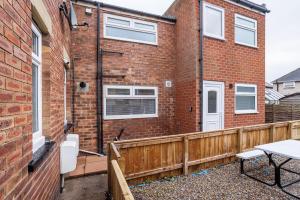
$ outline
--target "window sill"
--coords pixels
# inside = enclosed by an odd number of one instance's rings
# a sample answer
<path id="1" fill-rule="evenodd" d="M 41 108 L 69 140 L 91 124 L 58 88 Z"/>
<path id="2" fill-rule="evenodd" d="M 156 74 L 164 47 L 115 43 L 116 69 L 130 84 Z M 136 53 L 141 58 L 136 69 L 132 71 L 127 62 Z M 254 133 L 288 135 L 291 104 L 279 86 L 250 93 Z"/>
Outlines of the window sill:
<path id="1" fill-rule="evenodd" d="M 34 172 L 36 169 L 48 154 L 49 151 L 51 150 L 55 143 L 54 141 L 46 141 L 46 143 L 35 152 L 33 154 L 32 159 L 29 164 L 28 167 L 28 172 Z"/>
<path id="2" fill-rule="evenodd" d="M 242 43 L 236 42 L 235 43 L 236 45 L 250 48 L 255 49 L 259 49 L 258 46 L 254 46 Z"/>
<path id="3" fill-rule="evenodd" d="M 104 39 L 118 41 L 130 43 L 132 43 L 144 45 L 148 45 L 156 47 L 158 47 L 158 43 L 146 42 L 135 40 L 126 39 L 113 37 L 107 36 L 105 36 Z"/>
<path id="4" fill-rule="evenodd" d="M 254 114 L 259 114 L 259 112 L 257 111 L 244 111 L 246 112 L 241 111 L 237 111 L 236 110 L 235 115 L 247 115 L 251 114 L 249 115 Z"/>
<path id="5" fill-rule="evenodd" d="M 106 121 L 113 120 L 119 120 L 134 119 L 145 119 L 156 118 L 159 116 L 157 115 L 138 115 L 134 116 L 120 116 L 106 117 L 108 116 L 104 117 L 105 122 Z"/>
<path id="6" fill-rule="evenodd" d="M 212 39 L 217 40 L 222 42 L 226 42 L 226 39 L 222 37 L 219 37 L 210 35 L 204 34 L 204 38 L 205 37 L 209 39 Z"/>

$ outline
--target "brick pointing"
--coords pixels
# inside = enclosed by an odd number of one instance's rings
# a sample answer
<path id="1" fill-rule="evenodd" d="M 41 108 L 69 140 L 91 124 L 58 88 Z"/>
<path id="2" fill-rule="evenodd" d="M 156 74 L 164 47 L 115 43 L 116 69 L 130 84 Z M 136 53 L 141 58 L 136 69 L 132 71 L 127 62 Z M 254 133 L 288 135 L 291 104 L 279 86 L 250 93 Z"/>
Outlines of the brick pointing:
<path id="1" fill-rule="evenodd" d="M 61 4 L 63 0 L 43 0 L 52 18 L 52 25 L 55 30 L 55 34 L 51 35 L 43 35 L 43 58 L 42 62 L 43 74 L 43 124 L 44 129 L 43 134 L 48 138 L 57 142 L 53 149 L 43 161 L 35 172 L 28 174 L 28 165 L 32 158 L 32 109 L 31 84 L 32 80 L 31 75 L 31 26 L 32 20 L 30 0 L 0 0 L 0 200 L 23 199 L 47 200 L 56 199 L 59 192 L 59 145 L 63 137 L 63 123 L 64 119 L 63 100 L 63 71 L 64 67 L 62 55 L 64 45 L 69 53 L 70 32 L 66 20 L 62 21 L 57 5 Z"/>

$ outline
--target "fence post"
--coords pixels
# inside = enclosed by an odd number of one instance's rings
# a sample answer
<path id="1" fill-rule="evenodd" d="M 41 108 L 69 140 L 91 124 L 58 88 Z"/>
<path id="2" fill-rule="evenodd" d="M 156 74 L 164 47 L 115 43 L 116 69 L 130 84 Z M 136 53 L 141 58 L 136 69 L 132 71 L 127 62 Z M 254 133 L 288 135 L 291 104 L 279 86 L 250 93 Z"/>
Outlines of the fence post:
<path id="1" fill-rule="evenodd" d="M 184 149 L 183 153 L 184 151 L 183 158 L 183 171 L 184 175 L 188 175 L 188 168 L 189 152 L 189 140 L 187 136 L 185 136 L 183 140 L 184 144 Z"/>
<path id="2" fill-rule="evenodd" d="M 108 191 L 111 195 L 112 190 L 111 181 L 111 169 L 112 171 L 111 164 L 111 152 L 110 145 L 111 147 L 111 142 L 108 142 L 107 147 L 107 167 L 108 183 Z"/>
<path id="3" fill-rule="evenodd" d="M 292 130 L 293 122 L 289 121 L 291 122 L 288 122 L 288 129 L 287 132 L 288 130 L 287 135 L 287 139 L 292 139 Z"/>
<path id="4" fill-rule="evenodd" d="M 245 129 L 242 128 L 238 129 L 238 150 L 237 148 L 238 153 L 244 152 L 243 151 L 243 134 L 244 130 Z"/>
<path id="5" fill-rule="evenodd" d="M 270 143 L 271 143 L 275 142 L 276 128 L 274 124 L 272 124 L 270 128 Z"/>

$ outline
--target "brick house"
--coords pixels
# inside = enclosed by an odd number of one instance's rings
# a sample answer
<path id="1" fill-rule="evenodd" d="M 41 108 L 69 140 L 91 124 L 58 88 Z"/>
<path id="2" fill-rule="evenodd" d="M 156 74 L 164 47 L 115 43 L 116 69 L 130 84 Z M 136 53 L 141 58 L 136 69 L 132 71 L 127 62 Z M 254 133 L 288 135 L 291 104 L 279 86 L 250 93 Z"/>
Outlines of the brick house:
<path id="1" fill-rule="evenodd" d="M 82 148 L 95 151 L 108 141 L 115 139 L 123 129 L 122 139 L 126 139 L 192 132 L 204 130 L 205 131 L 255 124 L 264 123 L 265 45 L 265 15 L 268 11 L 264 5 L 258 5 L 248 1 L 214 0 L 202 2 L 204 11 L 203 24 L 199 20 L 202 16 L 199 1 L 178 0 L 173 3 L 163 16 L 159 16 L 105 4 L 100 4 L 100 30 L 101 68 L 103 72 L 103 91 L 99 93 L 103 108 L 103 116 L 101 136 L 95 125 L 97 120 L 97 96 L 95 96 L 96 87 L 97 63 L 96 44 L 97 26 L 97 2 L 86 0 L 77 0 L 74 5 L 78 20 L 90 24 L 90 28 L 80 27 L 72 32 L 72 54 L 78 60 L 74 61 L 75 81 L 77 86 L 75 90 L 74 131 L 80 135 Z M 77 85 L 82 81 L 90 87 L 85 91 L 79 90 Z"/>
<path id="2" fill-rule="evenodd" d="M 124 130 L 122 139 L 163 135 L 206 130 L 212 130 L 244 125 L 264 123 L 264 104 L 265 14 L 269 11 L 264 7 L 245 0 L 208 0 L 204 2 L 193 0 L 176 0 L 164 15 L 160 16 L 86 0 L 73 1 L 78 23 L 84 26 L 77 26 L 70 30 L 70 22 L 63 13 L 70 10 L 70 0 L 64 8 L 64 0 L 0 0 L 0 199 L 56 199 L 59 192 L 59 146 L 65 138 L 64 132 L 70 121 L 73 125 L 72 130 L 80 135 L 80 144 L 82 149 L 102 152 L 107 141 L 111 140 Z"/>

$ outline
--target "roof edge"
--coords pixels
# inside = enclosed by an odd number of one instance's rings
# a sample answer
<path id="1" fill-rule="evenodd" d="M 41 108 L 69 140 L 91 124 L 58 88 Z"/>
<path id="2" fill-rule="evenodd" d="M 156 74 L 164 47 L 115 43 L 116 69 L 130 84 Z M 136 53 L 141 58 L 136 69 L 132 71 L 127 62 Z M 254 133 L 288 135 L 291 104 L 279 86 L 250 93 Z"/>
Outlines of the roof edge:
<path id="1" fill-rule="evenodd" d="M 258 11 L 264 13 L 270 13 L 270 10 L 266 8 L 266 5 L 264 4 L 260 5 L 255 3 L 248 0 L 229 0 L 231 1 L 242 5 L 247 7 Z"/>
<path id="2" fill-rule="evenodd" d="M 126 12 L 143 16 L 156 18 L 158 19 L 176 23 L 176 17 L 172 16 L 166 16 L 153 14 L 141 11 L 136 10 L 123 7 L 113 5 L 104 3 L 102 2 L 91 0 L 72 0 L 70 1 L 77 2 L 81 2 L 96 5 L 100 4 L 101 7 L 113 9 L 120 11 Z"/>

